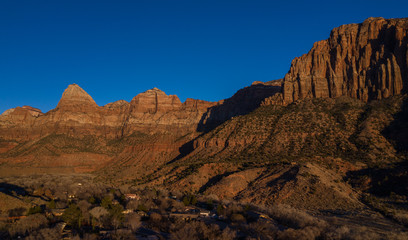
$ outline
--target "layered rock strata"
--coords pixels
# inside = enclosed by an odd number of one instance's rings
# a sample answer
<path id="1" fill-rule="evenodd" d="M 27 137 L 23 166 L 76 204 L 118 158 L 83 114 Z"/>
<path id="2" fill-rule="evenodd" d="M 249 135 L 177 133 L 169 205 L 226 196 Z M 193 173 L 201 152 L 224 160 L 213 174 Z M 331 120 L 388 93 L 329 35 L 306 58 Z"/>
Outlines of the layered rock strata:
<path id="1" fill-rule="evenodd" d="M 276 96 L 269 102 L 279 102 L 286 104 L 305 98 L 333 98 L 341 96 L 347 96 L 367 102 L 371 100 L 386 98 L 406 91 L 408 82 L 408 18 L 398 19 L 369 18 L 360 24 L 350 24 L 341 26 L 332 30 L 329 39 L 316 42 L 311 50 L 306 54 L 293 60 L 289 71 L 284 78 L 282 96 Z"/>
<path id="2" fill-rule="evenodd" d="M 89 94 L 88 94 L 76 84 L 71 84 L 64 92 L 56 108 L 44 114 L 40 110 L 26 106 L 8 110 L 0 116 L 0 127 L 1 131 L 0 138 L 7 140 L 30 140 L 40 138 L 52 134 L 63 134 L 74 137 L 78 137 L 90 135 L 94 136 L 103 137 L 107 139 L 118 138 L 131 134 L 136 131 L 145 132 L 151 134 L 164 131 L 173 131 L 178 134 L 194 131 L 204 112 L 216 103 L 207 102 L 201 100 L 187 99 L 183 104 L 178 97 L 174 95 L 167 95 L 162 91 L 156 88 L 147 91 L 138 95 L 129 103 L 123 100 L 108 104 L 104 106 L 98 106 Z"/>

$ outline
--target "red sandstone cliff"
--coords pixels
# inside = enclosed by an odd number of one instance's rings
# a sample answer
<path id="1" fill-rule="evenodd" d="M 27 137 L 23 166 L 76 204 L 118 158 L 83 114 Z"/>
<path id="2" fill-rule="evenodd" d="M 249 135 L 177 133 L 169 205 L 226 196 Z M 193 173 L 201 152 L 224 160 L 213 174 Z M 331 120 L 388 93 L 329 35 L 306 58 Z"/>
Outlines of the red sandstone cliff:
<path id="1" fill-rule="evenodd" d="M 144 173 L 180 155 L 179 148 L 197 135 L 196 131 L 198 123 L 207 109 L 216 104 L 200 100 L 187 99 L 183 104 L 176 95 L 167 95 L 162 91 L 156 88 L 137 95 L 130 103 L 123 100 L 118 101 L 102 106 L 98 106 L 89 94 L 77 85 L 72 83 L 64 92 L 56 108 L 44 114 L 38 109 L 26 106 L 8 110 L 0 115 L 0 163 L 11 164 L 7 168 L 20 172 L 25 171 L 41 171 L 42 167 L 48 171 L 77 172 L 92 171 L 98 169 L 111 162 L 108 168 L 117 167 L 116 163 L 123 162 L 125 167 L 131 164 L 144 166 Z"/>
<path id="2" fill-rule="evenodd" d="M 283 96 L 280 100 L 284 105 L 300 99 L 311 98 L 320 98 L 346 96 L 359 99 L 365 102 L 376 99 L 380 99 L 399 94 L 407 89 L 408 79 L 408 18 L 398 19 L 369 18 L 360 24 L 350 24 L 341 26 L 332 30 L 329 39 L 316 42 L 311 50 L 306 54 L 293 60 L 289 71 L 284 78 L 283 87 Z"/>
<path id="3" fill-rule="evenodd" d="M 187 99 L 185 103 L 181 103 L 178 97 L 174 95 L 167 95 L 162 91 L 156 88 L 147 91 L 138 95 L 129 103 L 123 100 L 108 104 L 102 107 L 97 105 L 90 95 L 77 85 L 72 83 L 64 92 L 56 108 L 44 114 L 40 110 L 29 107 L 19 107 L 8 110 L 0 116 L 0 138 L 12 140 L 30 140 L 40 138 L 52 134 L 64 134 L 74 137 L 81 137 L 89 135 L 101 137 L 108 139 L 116 138 L 131 134 L 136 131 L 152 134 L 156 132 L 167 131 L 172 131 L 180 134 L 195 131 L 197 125 L 205 111 L 216 103 L 207 102 L 201 100 Z"/>

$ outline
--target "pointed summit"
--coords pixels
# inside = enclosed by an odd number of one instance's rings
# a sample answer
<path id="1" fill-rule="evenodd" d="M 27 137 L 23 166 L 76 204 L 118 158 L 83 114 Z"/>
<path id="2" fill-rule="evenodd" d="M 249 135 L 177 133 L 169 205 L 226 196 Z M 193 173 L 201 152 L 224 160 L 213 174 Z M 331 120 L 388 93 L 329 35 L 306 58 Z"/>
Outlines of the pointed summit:
<path id="1" fill-rule="evenodd" d="M 86 92 L 80 87 L 76 84 L 72 84 L 68 86 L 68 87 L 64 92 L 57 106 L 57 108 L 65 106 L 82 105 L 92 105 L 97 106 L 97 105 L 90 95 Z"/>

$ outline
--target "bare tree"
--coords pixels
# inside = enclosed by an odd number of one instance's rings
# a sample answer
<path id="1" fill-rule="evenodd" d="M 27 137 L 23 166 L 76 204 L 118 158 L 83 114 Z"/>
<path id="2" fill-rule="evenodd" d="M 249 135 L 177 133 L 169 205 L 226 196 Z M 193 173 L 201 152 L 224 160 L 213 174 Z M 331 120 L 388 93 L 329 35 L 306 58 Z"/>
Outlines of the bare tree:
<path id="1" fill-rule="evenodd" d="M 96 207 L 92 209 L 89 212 L 92 217 L 92 226 L 100 225 L 103 217 L 108 215 L 109 213 L 105 208 L 101 207 Z"/>
<path id="2" fill-rule="evenodd" d="M 50 240 L 59 239 L 61 238 L 61 234 L 59 230 L 58 232 L 58 229 L 50 228 L 43 228 L 45 229 L 41 229 L 29 235 L 26 239 L 29 240 Z"/>
<path id="3" fill-rule="evenodd" d="M 9 230 L 9 234 L 12 236 L 21 235 L 25 235 L 34 231 L 35 230 L 48 224 L 48 221 L 45 216 L 44 216 L 40 214 L 34 214 L 20 220 L 17 223 L 13 224 Z"/>
<path id="4" fill-rule="evenodd" d="M 141 225 L 141 219 L 140 215 L 139 215 L 135 213 L 131 213 L 126 216 L 126 221 L 125 225 L 130 228 L 133 232 L 136 232 L 137 230 Z"/>
<path id="5" fill-rule="evenodd" d="M 130 200 L 126 205 L 126 209 L 136 210 L 138 208 L 139 204 L 140 204 L 138 200 Z"/>

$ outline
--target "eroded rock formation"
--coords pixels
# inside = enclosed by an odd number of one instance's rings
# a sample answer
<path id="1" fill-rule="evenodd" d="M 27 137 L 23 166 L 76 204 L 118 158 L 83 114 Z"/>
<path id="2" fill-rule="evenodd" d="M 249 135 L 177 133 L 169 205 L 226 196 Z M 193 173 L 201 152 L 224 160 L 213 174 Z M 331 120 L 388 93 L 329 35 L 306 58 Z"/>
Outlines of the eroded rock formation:
<path id="1" fill-rule="evenodd" d="M 396 19 L 370 18 L 360 24 L 350 24 L 341 26 L 332 30 L 329 39 L 316 42 L 311 50 L 306 54 L 293 60 L 289 71 L 284 78 L 283 89 L 283 98 L 274 97 L 274 101 L 280 101 L 286 104 L 305 98 L 320 98 L 346 96 L 359 99 L 365 102 L 376 99 L 383 99 L 406 91 L 408 82 L 408 54 L 407 50 L 408 38 L 408 19 Z"/>
<path id="2" fill-rule="evenodd" d="M 108 104 L 102 107 L 97 105 L 90 95 L 77 85 L 72 83 L 64 92 L 56 108 L 44 114 L 38 109 L 26 106 L 8 110 L 0 116 L 1 139 L 24 140 L 29 140 L 44 137 L 50 134 L 64 134 L 74 137 L 82 137 L 90 135 L 110 139 L 119 138 L 131 134 L 136 131 L 152 134 L 156 132 L 165 131 L 175 132 L 178 134 L 195 131 L 197 125 L 205 111 L 216 103 L 207 102 L 201 100 L 187 99 L 185 103 L 181 103 L 178 97 L 174 95 L 167 95 L 162 91 L 156 88 L 147 91 L 138 95 L 129 103 L 123 100 Z"/>
<path id="3" fill-rule="evenodd" d="M 187 99 L 183 104 L 176 95 L 167 95 L 161 90 L 154 88 L 138 95 L 130 102 L 121 100 L 102 106 L 98 106 L 89 94 L 76 84 L 71 84 L 64 92 L 56 108 L 44 114 L 38 109 L 26 106 L 8 110 L 0 116 L 0 154 L 0 163 L 11 164 L 17 162 L 22 166 L 29 168 L 40 167 L 37 169 L 47 168 L 51 166 L 68 172 L 72 171 L 77 172 L 92 171 L 105 165 L 107 161 L 140 164 L 145 165 L 144 173 L 149 170 L 149 166 L 156 167 L 180 155 L 179 148 L 197 135 L 196 131 L 197 125 L 208 108 L 216 104 L 200 100 Z"/>

